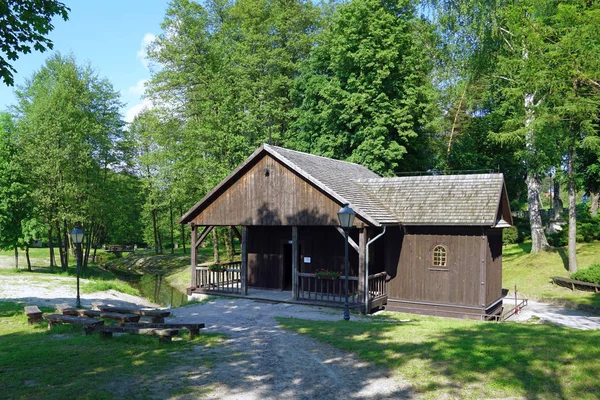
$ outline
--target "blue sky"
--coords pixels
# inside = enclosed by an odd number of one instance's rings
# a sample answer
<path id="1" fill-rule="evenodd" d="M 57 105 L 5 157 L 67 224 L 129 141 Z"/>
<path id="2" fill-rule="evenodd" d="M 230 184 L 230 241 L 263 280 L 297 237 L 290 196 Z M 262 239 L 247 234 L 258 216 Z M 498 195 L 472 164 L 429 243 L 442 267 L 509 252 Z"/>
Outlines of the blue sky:
<path id="1" fill-rule="evenodd" d="M 73 53 L 80 65 L 88 61 L 99 76 L 110 80 L 116 90 L 120 92 L 123 100 L 127 104 L 123 109 L 123 114 L 128 120 L 142 108 L 142 94 L 143 83 L 150 75 L 143 58 L 143 45 L 160 33 L 160 26 L 168 4 L 168 0 L 66 0 L 65 2 L 70 9 L 69 20 L 63 21 L 59 16 L 53 19 L 54 29 L 48 36 L 54 43 L 54 50 L 66 54 Z M 15 86 L 20 85 L 44 64 L 45 59 L 53 53 L 48 51 L 42 53 L 36 52 L 19 56 L 19 60 L 11 63 L 17 71 L 15 75 Z M 14 87 L 8 87 L 0 80 L 0 111 L 15 103 Z"/>

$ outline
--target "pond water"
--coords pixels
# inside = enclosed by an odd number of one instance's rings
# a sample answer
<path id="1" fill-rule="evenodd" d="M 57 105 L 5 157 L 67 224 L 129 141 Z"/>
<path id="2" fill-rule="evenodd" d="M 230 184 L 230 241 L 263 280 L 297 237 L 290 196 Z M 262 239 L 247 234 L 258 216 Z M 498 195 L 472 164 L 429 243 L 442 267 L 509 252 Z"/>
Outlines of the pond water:
<path id="1" fill-rule="evenodd" d="M 188 301 L 186 293 L 180 291 L 176 288 L 168 284 L 162 275 L 144 275 L 140 277 L 130 278 L 127 279 L 129 284 L 140 291 L 141 296 L 151 301 L 164 307 L 178 307 L 184 304 Z"/>

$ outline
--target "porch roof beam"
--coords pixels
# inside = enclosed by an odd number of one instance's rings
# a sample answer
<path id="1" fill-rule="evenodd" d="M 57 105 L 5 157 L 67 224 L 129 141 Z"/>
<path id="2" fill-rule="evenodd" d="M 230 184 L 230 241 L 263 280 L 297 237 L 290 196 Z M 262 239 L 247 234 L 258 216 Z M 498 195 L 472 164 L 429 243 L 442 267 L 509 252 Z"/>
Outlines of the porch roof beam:
<path id="1" fill-rule="evenodd" d="M 350 245 L 356 252 L 360 254 L 360 250 L 358 244 L 350 237 L 348 237 L 348 241 Z M 339 233 L 343 236 L 345 237 L 345 235 L 344 231 L 341 227 L 337 226 L 336 228 Z"/>
<path id="2" fill-rule="evenodd" d="M 213 226 L 206 226 L 202 232 L 197 240 L 195 245 L 197 249 L 200 245 L 201 245 L 208 235 L 212 230 L 215 227 Z"/>

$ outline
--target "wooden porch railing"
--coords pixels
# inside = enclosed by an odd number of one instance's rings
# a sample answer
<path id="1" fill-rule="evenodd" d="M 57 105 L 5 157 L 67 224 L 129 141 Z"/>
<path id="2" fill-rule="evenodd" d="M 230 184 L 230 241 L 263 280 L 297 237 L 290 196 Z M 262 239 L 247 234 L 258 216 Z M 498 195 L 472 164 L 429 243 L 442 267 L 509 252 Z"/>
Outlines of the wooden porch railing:
<path id="1" fill-rule="evenodd" d="M 217 264 L 226 268 L 222 271 L 212 271 L 207 267 L 196 267 L 195 281 L 196 291 L 201 292 L 211 292 L 235 294 L 241 294 L 242 289 L 241 280 L 241 262 L 232 262 L 228 263 Z"/>
<path id="2" fill-rule="evenodd" d="M 368 290 L 369 312 L 373 309 L 379 307 L 387 302 L 388 297 L 386 277 L 387 277 L 387 272 L 382 272 L 376 274 L 370 275 L 368 279 Z"/>
<path id="3" fill-rule="evenodd" d="M 298 300 L 306 300 L 322 302 L 328 302 L 343 303 L 345 299 L 345 277 L 335 278 L 336 279 L 318 278 L 313 273 L 302 273 L 298 272 Z M 358 277 L 354 276 L 349 276 L 348 289 L 349 299 L 349 303 L 354 304 L 360 301 L 358 289 Z"/>

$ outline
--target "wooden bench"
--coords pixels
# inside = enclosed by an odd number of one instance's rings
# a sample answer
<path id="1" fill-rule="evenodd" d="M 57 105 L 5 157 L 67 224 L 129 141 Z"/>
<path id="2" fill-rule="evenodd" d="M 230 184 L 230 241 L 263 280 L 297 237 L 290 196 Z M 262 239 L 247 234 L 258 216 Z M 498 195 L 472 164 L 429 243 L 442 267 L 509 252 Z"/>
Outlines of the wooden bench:
<path id="1" fill-rule="evenodd" d="M 140 309 L 123 307 L 119 307 L 106 305 L 99 303 L 92 303 L 93 308 L 104 312 L 123 313 L 128 314 L 132 314 L 140 316 L 150 317 L 152 323 L 164 323 L 164 318 L 170 316 L 170 311 L 157 309 Z"/>
<path id="2" fill-rule="evenodd" d="M 139 315 L 108 312 L 94 310 L 80 309 L 76 309 L 72 307 L 61 307 L 64 305 L 57 305 L 57 311 L 62 312 L 63 315 L 80 316 L 98 318 L 114 319 L 121 322 L 138 322 L 140 318 Z"/>
<path id="3" fill-rule="evenodd" d="M 43 312 L 37 307 L 39 306 L 25 306 L 24 308 L 24 312 L 28 319 L 28 324 L 35 324 L 40 322 L 42 318 Z"/>
<path id="4" fill-rule="evenodd" d="M 91 318 L 60 314 L 50 314 L 42 317 L 48 321 L 48 329 L 51 329 L 54 325 L 63 323 L 84 325 L 86 327 L 94 326 L 92 327 L 100 326 L 104 325 L 104 321 Z"/>
<path id="5" fill-rule="evenodd" d="M 553 276 L 551 278 L 555 284 L 562 286 L 568 287 L 575 291 L 576 286 L 586 288 L 582 290 L 590 289 L 594 289 L 595 293 L 600 293 L 600 284 L 596 284 L 568 278 L 563 277 Z"/>
<path id="6" fill-rule="evenodd" d="M 184 329 L 188 330 L 191 339 L 199 334 L 199 330 L 204 328 L 206 324 L 200 323 L 201 324 L 178 323 L 119 323 L 119 326 L 127 327 L 144 328 L 150 328 L 161 329 L 159 328 L 168 329 Z"/>
<path id="7" fill-rule="evenodd" d="M 86 334 L 99 333 L 102 338 L 111 338 L 113 333 L 122 333 L 137 334 L 157 336 L 160 342 L 170 342 L 173 336 L 175 336 L 179 333 L 178 329 L 164 328 L 154 328 L 130 326 L 124 325 L 126 326 L 86 326 L 85 329 Z"/>

